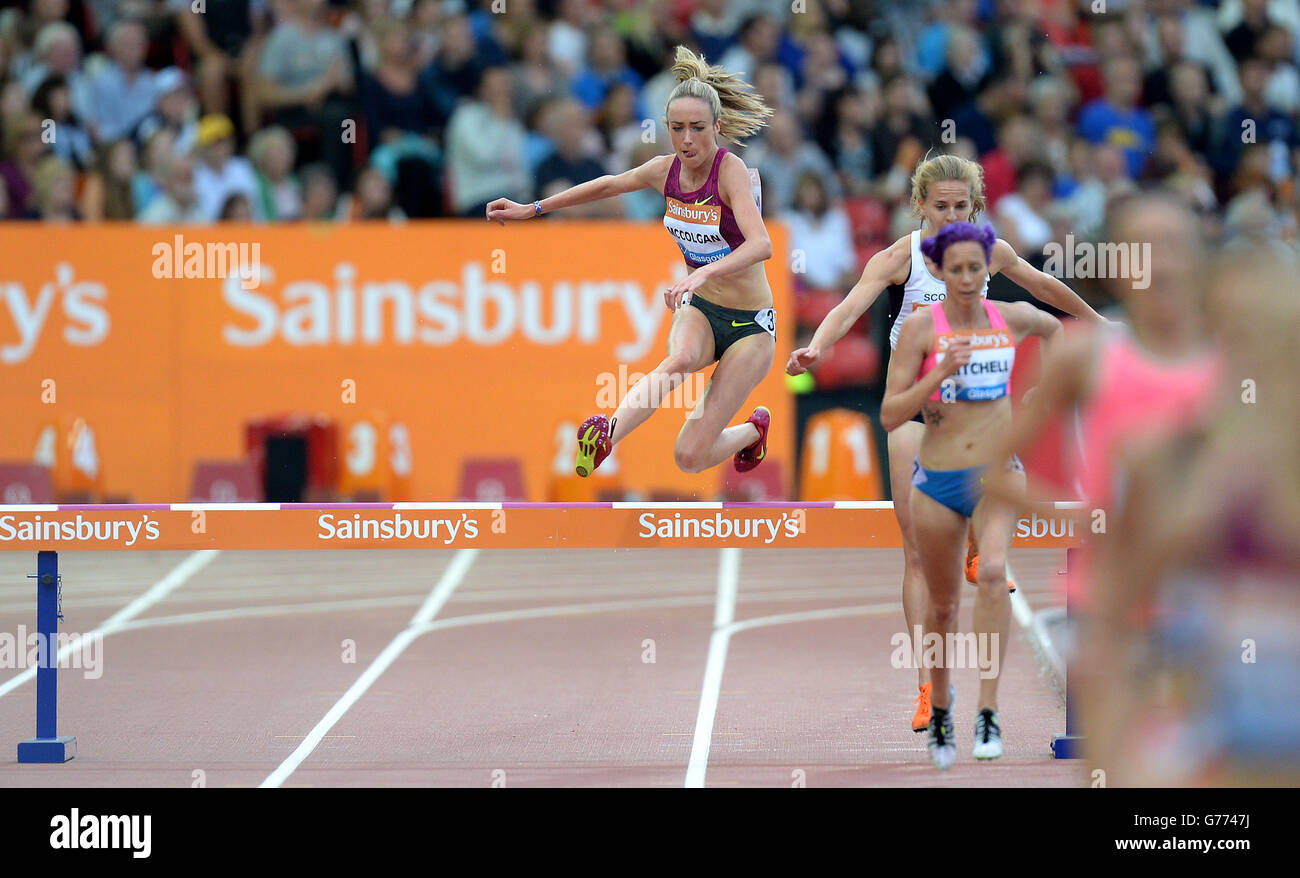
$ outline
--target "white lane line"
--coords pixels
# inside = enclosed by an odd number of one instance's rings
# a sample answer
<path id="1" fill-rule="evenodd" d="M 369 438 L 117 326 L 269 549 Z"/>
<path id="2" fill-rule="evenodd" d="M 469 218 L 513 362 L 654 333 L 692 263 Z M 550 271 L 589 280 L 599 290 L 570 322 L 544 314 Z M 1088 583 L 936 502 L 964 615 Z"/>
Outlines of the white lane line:
<path id="1" fill-rule="evenodd" d="M 703 788 L 716 710 L 721 687 L 730 635 L 727 628 L 733 621 L 737 593 L 740 549 L 731 547 L 720 549 L 717 602 L 715 609 L 714 628 L 710 641 L 698 713 L 685 781 L 685 788 Z"/>
<path id="2" fill-rule="evenodd" d="M 700 709 L 688 765 L 685 788 L 700 788 L 704 786 L 713 723 L 722 681 L 722 670 L 732 634 L 760 627 L 814 621 L 857 615 L 875 615 L 897 611 L 897 601 L 882 604 L 844 607 L 774 615 L 733 622 L 715 629 L 711 638 Z"/>
<path id="3" fill-rule="evenodd" d="M 80 640 L 98 638 L 117 630 L 182 585 L 217 556 L 221 550 L 200 550 L 191 554 L 159 581 L 77 641 L 69 641 L 59 652 L 55 660 L 56 668 L 75 651 L 82 648 Z M 0 698 L 36 676 L 37 667 L 30 667 L 0 685 Z"/>
<path id="4" fill-rule="evenodd" d="M 330 730 L 348 710 L 419 635 L 421 627 L 430 622 L 459 585 L 478 554 L 478 549 L 460 549 L 433 590 L 405 629 L 398 634 L 317 724 L 290 756 L 275 769 L 259 786 L 266 788 L 280 787 L 310 754 Z"/>

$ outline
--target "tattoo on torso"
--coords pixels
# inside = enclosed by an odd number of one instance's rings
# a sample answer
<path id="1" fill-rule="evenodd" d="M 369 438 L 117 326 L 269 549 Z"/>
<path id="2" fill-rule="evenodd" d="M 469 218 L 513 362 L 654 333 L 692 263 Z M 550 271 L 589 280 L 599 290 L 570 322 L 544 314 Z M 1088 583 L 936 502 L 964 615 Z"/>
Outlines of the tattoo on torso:
<path id="1" fill-rule="evenodd" d="M 939 406 L 931 404 L 922 406 L 922 414 L 924 419 L 927 424 L 932 424 L 937 426 L 942 422 L 942 417 Z"/>

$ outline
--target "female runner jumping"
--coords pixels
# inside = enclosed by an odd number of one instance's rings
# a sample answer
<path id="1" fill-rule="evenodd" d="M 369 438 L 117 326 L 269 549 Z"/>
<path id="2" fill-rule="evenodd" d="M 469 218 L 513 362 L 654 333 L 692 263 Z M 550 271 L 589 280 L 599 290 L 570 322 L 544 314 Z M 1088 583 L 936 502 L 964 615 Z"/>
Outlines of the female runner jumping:
<path id="1" fill-rule="evenodd" d="M 628 392 L 611 419 L 600 413 L 587 418 L 579 428 L 575 472 L 586 478 L 609 456 L 615 443 L 628 435 L 654 412 L 653 402 L 665 398 L 692 373 L 718 363 L 702 398 L 680 432 L 674 450 L 676 464 L 687 473 L 701 472 L 733 456 L 737 471 L 754 469 L 765 457 L 771 413 L 760 405 L 743 424 L 726 426 L 771 367 L 775 352 L 775 313 L 763 263 L 773 255 L 770 239 L 760 214 L 757 180 L 741 159 L 716 143 L 719 136 L 735 142 L 760 130 L 773 113 L 746 82 L 679 45 L 673 69 L 678 82 L 668 100 L 665 117 L 674 148 L 673 156 L 660 156 L 620 175 L 607 175 L 526 206 L 502 198 L 487 204 L 487 219 L 500 222 L 527 219 L 562 208 L 652 187 L 668 200 L 664 223 L 692 272 L 665 292 L 665 303 L 674 314 L 666 358 Z"/>

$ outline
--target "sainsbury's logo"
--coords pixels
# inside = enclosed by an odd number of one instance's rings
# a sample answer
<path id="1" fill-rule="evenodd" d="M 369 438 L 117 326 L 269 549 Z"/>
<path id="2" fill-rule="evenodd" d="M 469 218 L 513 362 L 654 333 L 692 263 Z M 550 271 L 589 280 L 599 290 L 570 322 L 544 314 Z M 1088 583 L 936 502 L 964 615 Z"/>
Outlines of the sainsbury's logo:
<path id="1" fill-rule="evenodd" d="M 6 320 L 17 332 L 17 342 L 13 343 L 11 331 L 6 328 L 0 329 L 0 361 L 9 366 L 29 360 L 47 325 L 55 318 L 56 304 L 63 320 L 62 336 L 67 343 L 79 346 L 99 345 L 108 335 L 110 324 L 109 312 L 105 306 L 109 292 L 104 284 L 91 280 L 76 281 L 74 268 L 70 263 L 61 262 L 56 265 L 54 281 L 45 283 L 35 295 L 30 294 L 22 283 L 11 281 L 0 281 L 0 299 Z"/>
<path id="2" fill-rule="evenodd" d="M 940 351 L 946 350 L 954 341 L 960 338 L 967 338 L 973 347 L 979 348 L 1000 347 L 1014 347 L 1014 340 L 1005 330 L 996 330 L 991 332 L 969 331 L 960 331 L 955 333 L 938 336 L 938 347 Z"/>

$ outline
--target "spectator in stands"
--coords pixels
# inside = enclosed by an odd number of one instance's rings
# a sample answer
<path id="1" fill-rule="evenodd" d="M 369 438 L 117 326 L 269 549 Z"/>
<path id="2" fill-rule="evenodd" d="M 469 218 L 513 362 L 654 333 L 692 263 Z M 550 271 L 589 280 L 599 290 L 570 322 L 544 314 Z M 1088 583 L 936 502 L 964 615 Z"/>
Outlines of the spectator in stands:
<path id="1" fill-rule="evenodd" d="M 1179 62 L 1172 68 L 1170 80 L 1170 106 L 1164 111 L 1175 123 L 1190 148 L 1203 156 L 1208 156 L 1213 149 L 1222 113 L 1216 109 L 1218 102 L 1212 102 L 1208 93 L 1208 82 L 1204 67 L 1193 62 Z"/>
<path id="2" fill-rule="evenodd" d="M 870 69 L 860 76 L 862 87 L 883 90 L 885 84 L 906 72 L 903 62 L 902 50 L 896 38 L 887 33 L 877 41 L 872 52 Z"/>
<path id="3" fill-rule="evenodd" d="M 1234 198 L 1227 206 L 1225 213 L 1225 223 L 1230 247 L 1258 246 L 1276 250 L 1281 253 L 1288 253 L 1293 260 L 1297 254 L 1294 249 L 1280 240 L 1283 221 L 1270 203 L 1266 193 L 1262 189 L 1252 188 Z"/>
<path id="4" fill-rule="evenodd" d="M 675 47 L 666 47 L 662 56 L 660 72 L 650 77 L 641 91 L 641 105 L 655 118 L 659 137 L 666 140 L 670 140 L 667 129 L 665 112 L 661 109 L 666 107 L 670 96 L 678 83 L 672 71 L 674 65 Z"/>
<path id="5" fill-rule="evenodd" d="M 1016 79 L 994 77 L 987 81 L 975 100 L 954 108 L 952 117 L 958 137 L 970 137 L 979 155 L 983 156 L 997 148 L 997 126 L 999 122 L 1017 111 L 1022 91 L 1022 82 Z"/>
<path id="6" fill-rule="evenodd" d="M 805 173 L 810 172 L 827 181 L 833 197 L 838 198 L 840 193 L 831 164 L 819 147 L 803 139 L 797 118 L 791 112 L 777 112 L 771 119 L 760 141 L 752 147 L 746 158 L 746 164 L 759 170 L 763 188 L 763 211 L 765 215 L 777 216 L 793 210 L 796 182 Z"/>
<path id="7" fill-rule="evenodd" d="M 352 145 L 341 136 L 344 121 L 352 116 L 350 97 L 354 91 L 353 73 L 348 49 L 341 36 L 326 24 L 323 17 L 324 0 L 284 0 L 285 18 L 272 29 L 261 49 L 258 70 L 260 103 L 271 110 L 275 123 L 290 129 L 307 128 L 317 132 L 321 160 L 328 164 L 340 185 L 350 178 Z"/>
<path id="8" fill-rule="evenodd" d="M 1227 112 L 1217 148 L 1214 152 L 1212 162 L 1222 184 L 1236 171 L 1245 147 L 1251 143 L 1270 144 L 1277 153 L 1280 161 L 1284 161 L 1288 151 L 1298 145 L 1296 123 L 1285 114 L 1267 104 L 1265 90 L 1270 74 L 1270 63 L 1259 55 L 1245 59 L 1241 66 L 1241 78 L 1244 96 L 1241 104 Z"/>
<path id="9" fill-rule="evenodd" d="M 690 29 L 693 40 L 699 45 L 701 53 L 712 63 L 716 63 L 734 43 L 738 21 L 729 13 L 727 0 L 698 0 L 694 7 L 690 20 Z"/>
<path id="10" fill-rule="evenodd" d="M 666 203 L 664 196 L 654 189 L 648 187 L 620 196 L 625 218 L 629 220 L 659 222 L 664 214 Z M 665 148 L 661 142 L 638 143 L 629 159 L 628 168 L 639 167 L 656 156 L 665 153 L 671 146 Z"/>
<path id="11" fill-rule="evenodd" d="M 252 8 L 256 0 L 221 0 L 207 4 L 201 13 L 195 10 L 193 0 L 168 0 L 168 7 L 174 15 L 176 25 L 191 53 L 190 65 L 201 104 L 210 113 L 233 116 L 231 94 L 238 94 L 243 109 L 242 120 L 245 131 L 256 127 L 258 119 L 257 103 L 250 87 L 253 81 L 255 54 L 253 50 L 254 24 Z"/>
<path id="12" fill-rule="evenodd" d="M 1223 43 L 1238 64 L 1247 58 L 1258 54 L 1258 42 L 1270 24 L 1269 0 L 1242 0 L 1238 3 L 1240 16 L 1236 24 L 1224 32 Z"/>
<path id="13" fill-rule="evenodd" d="M 514 81 L 513 85 L 518 118 L 529 118 L 543 101 L 565 91 L 566 81 L 547 53 L 547 25 L 534 22 L 521 37 L 519 59 L 510 68 Z"/>
<path id="14" fill-rule="evenodd" d="M 75 203 L 75 187 L 76 171 L 72 164 L 54 155 L 49 155 L 40 162 L 33 178 L 33 195 L 38 220 L 48 223 L 66 223 L 82 219 Z"/>
<path id="15" fill-rule="evenodd" d="M 41 83 L 52 76 L 61 76 L 69 87 L 72 115 L 82 117 L 90 103 L 89 81 L 80 68 L 82 59 L 82 43 L 80 35 L 72 25 L 62 21 L 54 21 L 43 26 L 36 36 L 30 64 L 20 78 L 28 97 L 33 96 Z"/>
<path id="16" fill-rule="evenodd" d="M 1130 57 L 1121 56 L 1109 60 L 1103 67 L 1105 86 L 1104 96 L 1086 105 L 1079 114 L 1078 129 L 1093 144 L 1105 143 L 1119 147 L 1124 150 L 1130 177 L 1137 179 L 1140 175 L 1147 158 L 1154 146 L 1155 136 L 1154 123 L 1149 113 L 1137 105 L 1140 87 L 1139 69 L 1136 61 Z"/>
<path id="17" fill-rule="evenodd" d="M 98 142 L 109 142 L 133 134 L 137 126 L 152 112 L 157 98 L 156 73 L 144 67 L 148 41 L 144 25 L 134 20 L 120 20 L 109 33 L 107 46 L 110 59 L 99 73 L 90 80 L 88 87 L 88 105 L 83 119 Z"/>
<path id="18" fill-rule="evenodd" d="M 888 82 L 883 90 L 883 113 L 872 133 L 877 175 L 884 175 L 907 163 L 900 152 L 905 146 L 910 153 L 918 143 L 923 148 L 936 140 L 937 129 L 928 111 L 928 100 L 918 88 L 914 80 L 907 76 L 899 76 Z M 911 166 L 905 169 L 905 175 L 911 175 Z"/>
<path id="19" fill-rule="evenodd" d="M 762 64 L 775 60 L 782 36 L 780 23 L 766 15 L 755 15 L 745 19 L 737 33 L 737 42 L 729 48 L 717 62 L 728 71 L 740 75 L 746 82 L 753 82 L 754 74 Z"/>
<path id="20" fill-rule="evenodd" d="M 1164 59 L 1161 63 L 1149 69 L 1144 78 L 1141 93 L 1142 106 L 1149 108 L 1172 104 L 1172 78 L 1174 69 L 1180 65 L 1189 65 L 1202 69 L 1209 85 L 1211 72 L 1205 64 L 1187 57 L 1184 47 L 1184 37 L 1180 20 L 1172 16 L 1165 16 L 1156 23 L 1156 31 L 1161 53 Z M 1222 97 L 1218 95 L 1217 100 L 1222 102 Z"/>
<path id="21" fill-rule="evenodd" d="M 1174 58 L 1167 58 L 1162 50 L 1159 32 L 1161 19 L 1175 20 L 1183 35 L 1176 41 L 1181 45 L 1184 58 L 1201 63 L 1209 69 L 1215 90 L 1230 104 L 1241 99 L 1241 87 L 1232 56 L 1226 47 L 1214 19 L 1214 14 L 1203 7 L 1195 8 L 1189 0 L 1151 0 L 1150 5 L 1153 15 L 1148 17 L 1143 36 L 1146 57 L 1145 65 L 1148 69 L 1173 63 Z"/>
<path id="22" fill-rule="evenodd" d="M 521 55 L 523 42 L 527 35 L 536 29 L 539 22 L 543 17 L 537 6 L 536 0 L 517 0 L 509 6 L 509 15 L 491 14 L 490 4 L 482 4 L 472 17 L 481 18 L 485 16 L 495 42 L 501 51 L 494 59 L 494 63 L 508 65 L 510 58 L 517 58 Z"/>
<path id="23" fill-rule="evenodd" d="M 1036 267 L 1041 267 L 1042 248 L 1051 239 L 1052 231 L 1048 213 L 1052 200 L 1052 190 L 1055 175 L 1050 166 L 1042 161 L 1030 160 L 1018 168 L 1017 189 L 1000 199 L 994 214 L 994 220 L 999 236 L 1005 239 L 1015 251 Z"/>
<path id="24" fill-rule="evenodd" d="M 560 0 L 556 17 L 548 30 L 548 53 L 562 75 L 570 79 L 581 71 L 587 55 L 587 33 L 595 18 L 597 12 L 590 0 Z"/>
<path id="25" fill-rule="evenodd" d="M 53 23 L 67 23 L 71 13 L 69 0 L 31 0 L 27 2 L 4 4 L 28 8 L 25 17 L 17 10 L 19 18 L 13 34 L 23 44 L 29 43 L 40 30 Z"/>
<path id="26" fill-rule="evenodd" d="M 163 192 L 168 164 L 172 156 L 183 154 L 175 150 L 176 136 L 169 128 L 161 128 L 150 137 L 141 151 L 141 167 L 132 177 L 132 199 L 137 218 L 151 202 Z"/>
<path id="27" fill-rule="evenodd" d="M 229 196 L 235 193 L 242 193 L 252 205 L 257 197 L 258 185 L 252 164 L 246 158 L 235 155 L 235 127 L 228 117 L 212 114 L 200 119 L 197 138 L 198 160 L 194 172 L 194 184 L 202 213 L 207 221 L 217 221 Z"/>
<path id="28" fill-rule="evenodd" d="M 234 192 L 227 197 L 221 208 L 219 218 L 223 222 L 239 222 L 250 223 L 254 221 L 252 204 L 246 195 L 241 192 Z"/>
<path id="29" fill-rule="evenodd" d="M 581 103 L 573 99 L 566 99 L 557 107 L 555 151 L 539 164 L 536 174 L 536 199 L 543 199 L 569 188 L 603 176 L 606 172 L 601 163 L 592 157 L 586 146 L 591 140 L 592 128 L 588 112 Z M 567 208 L 565 214 L 570 217 L 603 217 L 619 215 L 623 206 L 618 199 L 604 199 L 586 204 Z"/>
<path id="30" fill-rule="evenodd" d="M 873 168 L 875 160 L 870 132 L 875 125 L 880 108 L 878 97 L 875 93 L 867 93 L 852 85 L 848 85 L 828 98 L 816 128 L 819 144 L 832 161 L 848 195 L 859 196 L 867 194 L 873 186 Z"/>
<path id="31" fill-rule="evenodd" d="M 928 25 L 921 33 L 917 41 L 915 62 L 918 70 L 927 78 L 937 77 L 942 71 L 948 56 L 948 48 L 953 32 L 962 27 L 969 29 L 979 27 L 977 0 L 950 0 L 940 5 L 942 17 Z M 991 63 L 987 48 L 981 46 L 977 61 L 981 68 L 988 69 Z"/>
<path id="32" fill-rule="evenodd" d="M 478 51 L 473 38 L 468 18 L 461 14 L 448 18 L 439 34 L 441 41 L 434 62 L 420 73 L 421 88 L 427 91 L 437 103 L 441 115 L 449 119 L 459 102 L 472 96 L 482 78 L 486 63 Z"/>
<path id="33" fill-rule="evenodd" d="M 174 148 L 177 153 L 189 153 L 196 144 L 198 134 L 199 106 L 186 75 L 180 68 L 170 67 L 159 72 L 155 80 L 158 96 L 155 108 L 137 127 L 135 140 L 139 144 L 145 144 L 159 128 L 168 128 L 176 137 Z"/>
<path id="34" fill-rule="evenodd" d="M 31 219 L 36 217 L 36 208 L 33 188 L 36 171 L 40 163 L 49 153 L 49 146 L 42 137 L 42 123 L 40 117 L 27 111 L 5 120 L 3 161 L 0 161 L 0 175 L 6 187 L 10 218 Z"/>
<path id="35" fill-rule="evenodd" d="M 1259 40 L 1259 54 L 1270 62 L 1271 72 L 1266 89 L 1265 98 L 1269 105 L 1286 114 L 1294 114 L 1300 105 L 1300 74 L 1292 60 L 1294 44 L 1291 30 L 1279 25 L 1270 25 Z"/>
<path id="36" fill-rule="evenodd" d="M 392 189 L 382 171 L 372 166 L 367 166 L 360 171 L 354 188 L 355 196 L 345 196 L 342 212 L 348 219 L 367 221 L 377 220 L 400 221 L 407 217 L 401 208 L 393 204 Z"/>
<path id="37" fill-rule="evenodd" d="M 634 98 L 644 84 L 642 78 L 626 64 L 626 48 L 622 40 L 611 27 L 601 27 L 591 35 L 588 52 L 588 64 L 573 81 L 572 92 L 589 110 L 594 111 L 601 105 L 610 89 L 619 84 L 631 86 Z M 634 111 L 638 117 L 642 115 L 639 106 Z"/>
<path id="38" fill-rule="evenodd" d="M 827 289 L 843 291 L 852 287 L 858 275 L 852 230 L 847 214 L 840 205 L 832 205 L 822 178 L 817 173 L 804 173 L 798 179 L 793 210 L 781 215 L 790 232 L 790 263 L 796 289 Z"/>
<path id="39" fill-rule="evenodd" d="M 299 219 L 302 214 L 302 195 L 298 182 L 292 174 L 297 147 L 288 131 L 279 126 L 270 126 L 257 132 L 250 142 L 247 153 L 254 167 L 257 183 L 257 195 L 255 213 L 270 222 L 281 222 Z"/>
<path id="40" fill-rule="evenodd" d="M 194 183 L 194 160 L 187 155 L 170 155 L 165 159 L 161 171 L 162 175 L 163 191 L 150 202 L 137 217 L 138 222 L 149 225 L 204 224 L 210 221 L 199 202 Z"/>
<path id="41" fill-rule="evenodd" d="M 127 137 L 99 148 L 94 168 L 87 174 L 80 201 L 80 211 L 84 220 L 89 222 L 133 220 L 136 214 L 133 190 L 133 180 L 138 170 L 138 160 L 135 142 Z"/>
<path id="42" fill-rule="evenodd" d="M 491 67 L 484 71 L 475 100 L 462 103 L 451 117 L 446 134 L 447 169 L 450 175 L 455 209 L 458 215 L 477 218 L 482 215 L 488 202 L 502 195 L 517 201 L 530 202 L 533 187 L 526 165 L 524 128 L 514 115 L 510 73 L 504 67 Z"/>
<path id="43" fill-rule="evenodd" d="M 990 211 L 995 211 L 1000 200 L 1016 188 L 1021 167 L 1032 159 L 1045 159 L 1042 149 L 1042 131 L 1033 118 L 1020 115 L 1011 115 L 999 127 L 998 147 L 981 158 L 984 171 L 986 201 Z"/>
<path id="44" fill-rule="evenodd" d="M 51 147 L 54 155 L 72 164 L 79 170 L 86 170 L 94 162 L 94 147 L 90 137 L 72 112 L 70 91 L 64 76 L 56 74 L 47 78 L 38 88 L 32 98 L 32 109 L 45 120 L 54 123 L 51 129 Z"/>
<path id="45" fill-rule="evenodd" d="M 841 62 L 838 46 L 833 36 L 824 31 L 809 36 L 801 67 L 800 75 L 803 85 L 797 100 L 797 107 L 801 118 L 807 121 L 815 120 L 823 112 L 827 98 L 846 86 L 849 81 L 848 70 Z"/>
<path id="46" fill-rule="evenodd" d="M 603 140 L 604 152 L 606 156 L 605 166 L 608 173 L 619 174 L 631 167 L 636 167 L 631 160 L 631 153 L 645 140 L 658 139 L 657 127 L 652 120 L 644 120 L 650 124 L 646 127 L 636 111 L 636 94 L 634 89 L 626 84 L 618 84 L 609 90 L 597 116 L 597 126 Z"/>
<path id="47" fill-rule="evenodd" d="M 120 21 L 127 20 L 137 21 L 144 25 L 147 34 L 159 34 L 166 21 L 168 10 L 165 4 L 159 0 L 81 0 L 81 6 L 90 5 L 93 9 L 93 19 L 97 26 L 100 34 L 110 33 Z M 219 5 L 209 2 L 208 6 Z"/>
<path id="48" fill-rule="evenodd" d="M 338 187 L 330 168 L 320 163 L 312 163 L 300 170 L 303 192 L 303 206 L 302 219 L 311 222 L 332 222 L 338 219 L 339 193 Z"/>
<path id="49" fill-rule="evenodd" d="M 777 62 L 768 62 L 761 65 L 757 71 L 754 86 L 755 91 L 763 97 L 767 105 L 778 111 L 795 109 L 795 93 L 794 78 L 786 68 Z"/>
<path id="50" fill-rule="evenodd" d="M 1067 79 L 1045 76 L 1034 79 L 1029 88 L 1029 99 L 1040 139 L 1038 151 L 1057 176 L 1067 174 L 1069 165 L 1068 156 L 1071 132 L 1070 117 L 1072 107 L 1073 87 Z"/>
<path id="51" fill-rule="evenodd" d="M 1127 162 L 1120 147 L 1107 144 L 1094 145 L 1080 137 L 1071 151 L 1076 184 L 1065 203 L 1074 218 L 1076 234 L 1081 238 L 1091 238 L 1101 233 L 1108 204 L 1115 198 L 1133 189 L 1134 185 L 1127 173 Z"/>
<path id="52" fill-rule="evenodd" d="M 957 107 L 975 98 L 981 89 L 987 78 L 986 60 L 981 54 L 982 47 L 975 31 L 965 25 L 950 28 L 947 43 L 946 63 L 942 71 L 931 82 L 927 90 L 934 116 L 939 119 L 948 119 Z"/>
<path id="53" fill-rule="evenodd" d="M 992 20 L 983 34 L 977 34 L 988 47 L 992 60 L 986 72 L 1002 76 L 1012 76 L 1029 81 L 1041 75 L 1062 76 L 1066 71 L 1057 48 L 1049 34 L 1050 26 L 1044 15 L 1043 3 L 1010 2 L 999 5 L 998 16 Z"/>
<path id="54" fill-rule="evenodd" d="M 439 137 L 447 119 L 432 93 L 419 87 L 419 72 L 415 65 L 414 45 L 405 24 L 393 19 L 382 19 L 375 23 L 373 31 L 378 58 L 374 69 L 360 73 L 362 103 L 367 117 L 369 140 L 372 148 L 385 144 L 394 144 L 408 136 L 430 140 Z"/>

